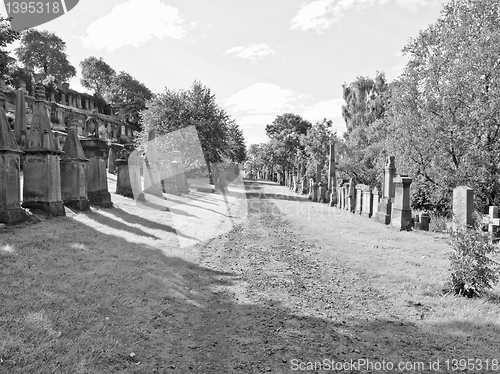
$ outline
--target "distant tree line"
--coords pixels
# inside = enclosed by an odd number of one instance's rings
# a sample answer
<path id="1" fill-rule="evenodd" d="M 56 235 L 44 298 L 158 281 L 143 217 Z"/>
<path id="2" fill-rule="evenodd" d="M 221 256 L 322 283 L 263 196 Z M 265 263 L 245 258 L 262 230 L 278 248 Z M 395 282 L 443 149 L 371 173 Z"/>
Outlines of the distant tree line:
<path id="1" fill-rule="evenodd" d="M 500 205 L 500 21 L 500 0 L 452 0 L 443 6 L 438 20 L 409 41 L 402 51 L 409 60 L 401 76 L 388 83 L 383 72 L 377 72 L 374 78 L 360 76 L 353 82 L 342 85 L 344 103 L 342 113 L 347 130 L 340 138 L 328 131 L 327 120 L 312 126 L 298 116 L 291 114 L 280 116 L 267 128 L 268 143 L 249 146 L 247 167 L 288 170 L 304 157 L 311 163 L 326 161 L 325 150 L 313 144 L 334 142 L 336 146 L 337 166 L 340 176 L 373 186 L 381 185 L 383 166 L 388 155 L 395 155 L 398 173 L 412 176 L 412 208 L 445 213 L 451 210 L 452 189 L 460 185 L 467 185 L 475 190 L 476 208 L 484 212 L 489 205 Z M 314 173 L 309 167 L 308 175 L 312 177 Z"/>

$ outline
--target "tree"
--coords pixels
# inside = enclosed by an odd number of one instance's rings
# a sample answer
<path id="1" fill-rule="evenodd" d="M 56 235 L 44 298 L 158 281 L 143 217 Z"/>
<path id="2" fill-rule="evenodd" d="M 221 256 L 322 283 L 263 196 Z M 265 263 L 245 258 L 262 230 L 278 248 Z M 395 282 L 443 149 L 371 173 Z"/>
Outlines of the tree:
<path id="1" fill-rule="evenodd" d="M 20 37 L 19 32 L 13 30 L 10 25 L 9 18 L 0 17 L 0 77 L 9 83 L 12 68 L 15 63 L 15 59 L 9 56 L 9 52 L 5 48 Z"/>
<path id="2" fill-rule="evenodd" d="M 139 115 L 140 111 L 146 108 L 146 102 L 151 99 L 153 95 L 149 88 L 124 71 L 123 71 L 118 74 L 113 76 L 109 88 L 106 92 L 105 97 L 111 106 L 115 115 L 127 122 L 133 124 L 138 124 L 140 119 Z"/>
<path id="3" fill-rule="evenodd" d="M 140 149 L 146 149 L 152 133 L 156 137 L 162 139 L 161 144 L 157 144 L 161 151 L 167 152 L 177 149 L 184 151 L 185 157 L 184 163 L 187 168 L 220 163 L 229 159 L 235 161 L 240 160 L 243 156 L 240 148 L 244 141 L 242 134 L 236 124 L 216 102 L 215 96 L 210 89 L 199 82 L 195 81 L 190 89 L 176 91 L 167 89 L 153 98 L 148 104 L 148 108 L 141 112 L 141 123 L 143 128 L 136 141 Z M 198 151 L 198 139 L 203 153 L 201 158 Z M 195 129 L 194 135 L 189 129 Z M 167 134 L 174 134 L 172 137 Z"/>
<path id="4" fill-rule="evenodd" d="M 332 142 L 336 142 L 336 134 L 332 133 L 332 121 L 325 119 L 321 122 L 318 122 L 309 129 L 306 135 L 302 135 L 300 139 L 302 145 L 307 156 L 307 169 L 310 176 L 315 175 L 316 171 L 316 165 L 320 165 L 320 167 L 326 166 L 329 158 L 329 146 Z"/>
<path id="5" fill-rule="evenodd" d="M 65 52 L 66 48 L 66 43 L 55 34 L 47 31 L 39 31 L 35 29 L 30 29 L 23 32 L 21 38 L 21 43 L 20 47 L 16 49 L 16 54 L 20 62 L 33 73 L 38 72 L 42 72 L 47 75 L 51 75 L 60 81 L 64 81 L 76 75 L 76 70 L 70 63 Z"/>
<path id="6" fill-rule="evenodd" d="M 82 77 L 80 81 L 83 87 L 94 91 L 95 95 L 102 97 L 105 90 L 109 89 L 116 73 L 102 58 L 97 59 L 96 57 L 92 56 L 80 62 L 81 71 Z"/>
<path id="7" fill-rule="evenodd" d="M 277 116 L 271 124 L 266 125 L 266 133 L 268 137 L 280 143 L 284 148 L 287 156 L 283 161 L 286 163 L 285 167 L 289 167 L 294 164 L 298 155 L 302 155 L 304 151 L 304 146 L 300 144 L 300 135 L 306 135 L 308 130 L 312 127 L 311 123 L 305 120 L 299 115 L 288 113 Z"/>
<path id="8" fill-rule="evenodd" d="M 246 158 L 246 151 L 245 140 L 241 128 L 233 120 L 228 124 L 227 135 L 228 139 L 227 140 L 228 150 L 226 153 L 228 160 L 233 162 L 240 163 L 244 162 Z"/>
<path id="9" fill-rule="evenodd" d="M 385 138 L 387 125 L 383 120 L 389 98 L 389 86 L 386 81 L 384 73 L 378 72 L 374 79 L 367 77 L 359 77 L 353 82 L 348 85 L 344 83 L 343 88 L 343 97 L 346 103 L 342 108 L 342 114 L 348 131 L 343 135 L 344 140 L 343 147 L 340 147 L 341 155 L 339 159 L 339 170 L 350 178 L 355 178 L 358 182 L 370 185 L 376 185 L 381 176 L 379 172 L 382 168 L 384 156 L 383 152 L 383 142 Z"/>
<path id="10" fill-rule="evenodd" d="M 489 205 L 498 205 L 500 201 L 500 183 L 498 179 L 500 162 L 500 25 L 500 0 L 451 0 L 443 9 L 437 22 L 424 30 L 402 50 L 410 58 L 402 76 L 394 86 L 388 111 L 391 128 L 387 149 L 397 154 L 400 170 L 416 176 L 417 190 L 423 190 L 429 201 L 438 209 L 450 209 L 451 191 L 455 186 L 466 184 L 475 190 L 477 208 L 484 210 Z"/>

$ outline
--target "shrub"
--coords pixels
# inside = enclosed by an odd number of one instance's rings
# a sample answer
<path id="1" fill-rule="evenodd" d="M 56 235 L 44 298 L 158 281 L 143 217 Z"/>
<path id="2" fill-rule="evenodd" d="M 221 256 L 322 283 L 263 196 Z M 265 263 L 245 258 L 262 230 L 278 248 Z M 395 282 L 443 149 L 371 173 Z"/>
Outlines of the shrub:
<path id="1" fill-rule="evenodd" d="M 477 297 L 482 295 L 485 290 L 490 289 L 499 282 L 500 270 L 500 264 L 489 258 L 493 255 L 498 254 L 498 250 L 496 246 L 490 243 L 490 238 L 488 234 L 476 229 L 461 229 L 452 233 L 452 242 L 450 244 L 454 251 L 450 256 L 451 264 L 451 276 L 450 280 L 452 291 L 457 295 L 468 297 Z"/>
<path id="2" fill-rule="evenodd" d="M 434 213 L 430 213 L 429 231 L 434 232 L 440 232 L 447 231 L 448 229 L 448 224 L 451 223 L 451 219 L 446 216 L 439 214 Z"/>

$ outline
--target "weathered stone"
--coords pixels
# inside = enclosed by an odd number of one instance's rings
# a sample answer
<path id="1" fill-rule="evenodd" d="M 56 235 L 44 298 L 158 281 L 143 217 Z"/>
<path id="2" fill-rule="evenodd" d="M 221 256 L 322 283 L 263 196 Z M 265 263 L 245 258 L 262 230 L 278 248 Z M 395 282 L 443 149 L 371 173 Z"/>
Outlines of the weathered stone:
<path id="1" fill-rule="evenodd" d="M 355 211 L 356 193 L 355 184 L 352 178 L 349 181 L 347 192 L 347 210 L 350 212 L 354 213 Z"/>
<path id="2" fill-rule="evenodd" d="M 329 166 L 329 170 L 328 189 L 330 192 L 330 200 L 329 202 L 330 206 L 336 206 L 338 203 L 338 198 L 336 180 L 335 156 L 335 150 L 334 143 L 330 143 Z"/>
<path id="3" fill-rule="evenodd" d="M 27 217 L 25 211 L 21 208 L 20 195 L 20 157 L 22 153 L 17 144 L 14 135 L 11 130 L 3 108 L 5 98 L 4 94 L 0 90 L 0 223 L 8 225 L 17 224 L 23 222 Z"/>
<path id="4" fill-rule="evenodd" d="M 383 196 L 379 203 L 378 210 L 376 217 L 376 221 L 385 224 L 389 224 L 391 221 L 392 204 L 394 196 L 394 187 L 393 180 L 396 174 L 396 171 L 394 161 L 394 156 L 389 156 L 384 171 Z"/>
<path id="5" fill-rule="evenodd" d="M 76 131 L 76 123 L 68 129 L 68 134 L 64 146 L 60 164 L 61 168 L 61 193 L 63 202 L 66 206 L 75 208 L 83 211 L 90 209 L 89 201 L 87 197 L 87 184 L 86 177 L 88 160 L 84 152 Z"/>
<path id="6" fill-rule="evenodd" d="M 430 220 L 431 220 L 429 213 L 425 212 L 424 212 L 420 214 L 419 221 L 419 225 L 418 227 L 420 230 L 429 231 Z"/>
<path id="7" fill-rule="evenodd" d="M 380 192 L 378 188 L 376 186 L 372 191 L 372 214 L 371 218 L 374 219 L 376 218 L 376 215 L 379 210 Z"/>
<path id="8" fill-rule="evenodd" d="M 363 195 L 362 200 L 362 209 L 361 209 L 363 217 L 371 218 L 373 212 L 372 209 L 372 195 L 370 187 L 366 185 L 365 184 L 361 190 L 361 191 Z"/>
<path id="9" fill-rule="evenodd" d="M 89 160 L 86 177 L 87 185 L 87 192 L 90 203 L 106 208 L 112 208 L 113 204 L 111 200 L 111 196 L 108 189 L 106 165 L 108 146 L 104 140 L 95 137 L 80 140 L 86 156 Z"/>
<path id="10" fill-rule="evenodd" d="M 134 197 L 132 185 L 131 180 L 131 176 L 129 170 L 128 160 L 124 159 L 116 159 L 115 162 L 117 177 L 116 193 L 124 196 L 133 198 Z"/>
<path id="11" fill-rule="evenodd" d="M 453 191 L 453 231 L 464 228 L 469 227 L 473 227 L 474 222 L 473 217 L 473 212 L 474 208 L 473 201 L 474 197 L 473 190 L 466 186 L 458 186 Z"/>
<path id="12" fill-rule="evenodd" d="M 62 152 L 57 149 L 51 129 L 51 124 L 45 106 L 45 87 L 40 82 L 35 85 L 35 104 L 33 108 L 33 114 L 30 131 L 27 138 L 24 161 L 24 167 L 23 200 L 22 207 L 41 210 L 50 215 L 56 216 L 65 215 L 65 211 L 61 193 L 60 156 Z"/>
<path id="13" fill-rule="evenodd" d="M 318 186 L 318 202 L 321 203 L 326 203 L 327 194 L 327 190 L 326 186 L 323 186 L 322 183 L 319 183 Z"/>
<path id="14" fill-rule="evenodd" d="M 356 191 L 355 210 L 354 208 L 355 214 L 361 215 L 362 211 L 362 199 L 363 197 L 362 188 L 365 186 L 361 184 L 357 184 L 355 187 Z"/>
<path id="15" fill-rule="evenodd" d="M 394 178 L 393 183 L 394 181 L 395 193 L 394 202 L 392 208 L 391 221 L 391 225 L 401 230 L 411 230 L 411 219 L 410 196 L 410 187 L 412 180 L 411 178 L 404 176 L 399 176 Z"/>
<path id="16" fill-rule="evenodd" d="M 25 91 L 26 90 L 22 89 L 17 90 L 16 101 L 15 117 L 14 124 L 14 136 L 16 141 L 18 145 L 24 148 L 25 147 L 27 132 L 26 102 L 25 99 Z"/>

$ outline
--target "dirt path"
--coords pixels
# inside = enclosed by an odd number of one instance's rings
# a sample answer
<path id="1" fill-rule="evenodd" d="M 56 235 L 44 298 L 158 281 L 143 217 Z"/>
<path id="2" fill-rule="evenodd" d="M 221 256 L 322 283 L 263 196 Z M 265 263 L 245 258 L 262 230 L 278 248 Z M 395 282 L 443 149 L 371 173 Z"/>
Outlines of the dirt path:
<path id="1" fill-rule="evenodd" d="M 434 372 L 429 365 L 440 360 L 438 372 L 447 372 L 444 360 L 467 354 L 458 344 L 453 344 L 448 337 L 434 335 L 417 324 L 428 311 L 424 308 L 412 307 L 394 304 L 390 295 L 380 293 L 374 285 L 371 277 L 358 269 L 348 267 L 345 262 L 336 258 L 335 248 L 360 245 L 364 237 L 353 238 L 354 230 L 347 230 L 349 221 L 362 218 L 343 213 L 346 227 L 331 225 L 331 235 L 320 235 L 320 240 L 312 240 L 312 236 L 325 229 L 314 220 L 308 221 L 303 214 L 297 215 L 297 204 L 314 205 L 278 186 L 254 182 L 248 184 L 249 219 L 225 235 L 213 240 L 201 248 L 201 266 L 219 272 L 221 281 L 216 285 L 210 285 L 201 278 L 195 283 L 199 293 L 207 296 L 202 307 L 195 308 L 176 333 L 184 335 L 183 341 L 172 349 L 171 373 L 289 373 L 307 369 L 307 372 L 340 372 L 344 373 L 371 372 Z M 380 241 L 401 241 L 400 236 L 406 234 L 387 229 L 387 238 Z M 326 237 L 336 238 L 328 248 L 320 248 Z M 431 236 L 423 237 L 423 243 L 436 241 Z M 320 212 L 315 212 L 319 219 L 323 219 Z M 370 235 L 370 227 L 364 235 Z"/>

